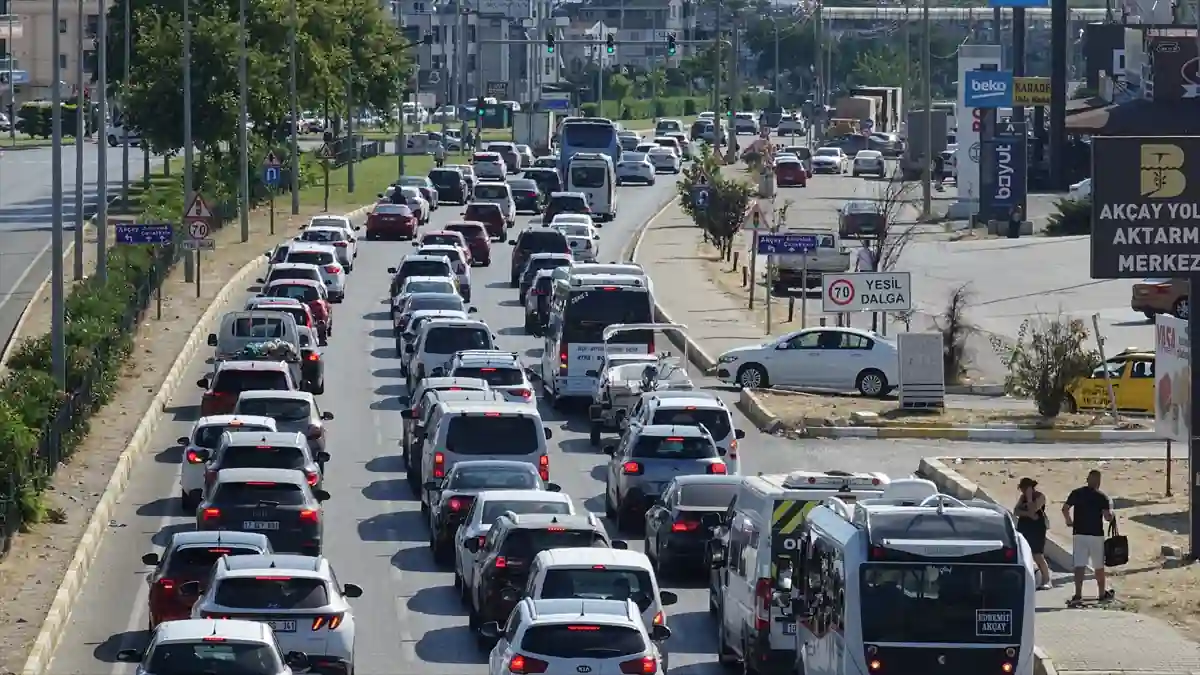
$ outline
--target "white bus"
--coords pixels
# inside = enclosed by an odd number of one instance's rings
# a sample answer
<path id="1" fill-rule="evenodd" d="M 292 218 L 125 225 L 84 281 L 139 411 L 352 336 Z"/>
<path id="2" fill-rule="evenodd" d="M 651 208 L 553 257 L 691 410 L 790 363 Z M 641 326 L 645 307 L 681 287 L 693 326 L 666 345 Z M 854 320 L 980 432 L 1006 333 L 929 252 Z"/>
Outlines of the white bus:
<path id="1" fill-rule="evenodd" d="M 556 280 L 552 293 L 542 359 L 542 380 L 544 391 L 553 406 L 566 398 L 591 398 L 596 379 L 587 371 L 597 369 L 605 354 L 604 329 L 615 324 L 654 323 L 653 302 L 647 277 L 633 274 L 570 274 L 567 278 Z M 654 351 L 654 331 L 627 331 L 614 336 L 608 343 L 608 353 L 646 354 Z"/>
<path id="2" fill-rule="evenodd" d="M 584 193 L 594 218 L 604 221 L 612 221 L 617 213 L 617 197 L 614 165 L 609 156 L 604 154 L 585 152 L 577 152 L 570 158 L 564 191 Z"/>
<path id="3" fill-rule="evenodd" d="M 880 497 L 854 502 L 831 496 L 808 514 L 793 574 L 793 610 L 797 623 L 797 668 L 808 675 L 857 675 L 863 673 L 996 673 L 1004 675 L 1033 675 L 1035 569 L 1030 548 L 1003 507 L 976 500 L 964 502 L 938 492 L 932 482 L 919 479 L 894 480 Z"/>

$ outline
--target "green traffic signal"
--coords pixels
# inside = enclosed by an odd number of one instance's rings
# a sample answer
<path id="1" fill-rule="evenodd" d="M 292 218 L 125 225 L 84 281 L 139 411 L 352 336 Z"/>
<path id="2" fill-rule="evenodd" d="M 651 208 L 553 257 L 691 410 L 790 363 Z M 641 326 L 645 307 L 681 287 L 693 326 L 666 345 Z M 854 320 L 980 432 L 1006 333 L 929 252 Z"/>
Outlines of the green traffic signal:
<path id="1" fill-rule="evenodd" d="M 608 54 L 613 54 L 615 50 L 614 46 L 608 45 L 606 49 Z"/>
<path id="2" fill-rule="evenodd" d="M 547 44 L 547 53 L 551 53 L 550 54 L 554 53 L 555 49 L 554 45 L 553 44 L 549 44 L 548 46 Z"/>

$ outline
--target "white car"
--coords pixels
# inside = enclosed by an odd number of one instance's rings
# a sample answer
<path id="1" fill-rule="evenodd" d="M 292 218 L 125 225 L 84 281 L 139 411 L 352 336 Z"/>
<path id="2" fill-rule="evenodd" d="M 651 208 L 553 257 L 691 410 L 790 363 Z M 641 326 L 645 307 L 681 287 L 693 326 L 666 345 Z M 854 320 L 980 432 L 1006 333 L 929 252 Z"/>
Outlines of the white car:
<path id="1" fill-rule="evenodd" d="M 551 223 L 550 227 L 561 232 L 566 236 L 586 237 L 595 241 L 600 241 L 600 235 L 598 229 L 591 223 L 586 223 L 578 221 L 560 220 L 557 219 Z"/>
<path id="2" fill-rule="evenodd" d="M 586 214 L 570 213 L 564 213 L 555 215 L 550 224 L 550 228 L 557 228 L 558 226 L 570 224 L 586 224 L 594 227 L 594 222 L 590 216 Z"/>
<path id="3" fill-rule="evenodd" d="M 456 310 L 427 309 L 414 311 L 406 318 L 397 316 L 394 321 L 394 332 L 400 332 L 395 338 L 395 350 L 400 354 L 402 375 L 406 376 L 415 353 L 408 350 L 409 346 L 415 346 L 419 331 L 424 324 L 430 321 L 441 319 L 452 320 L 468 320 L 469 316 L 466 311 Z"/>
<path id="4" fill-rule="evenodd" d="M 424 245 L 416 251 L 416 255 L 442 256 L 448 259 L 455 273 L 458 286 L 458 292 L 465 302 L 470 302 L 472 289 L 471 276 L 471 271 L 466 251 L 458 246 L 442 244 Z"/>
<path id="5" fill-rule="evenodd" d="M 855 155 L 852 165 L 852 176 L 856 177 L 862 174 L 870 174 L 877 175 L 881 178 L 885 177 L 886 173 L 886 162 L 881 152 L 876 150 L 861 150 Z"/>
<path id="6" fill-rule="evenodd" d="M 321 272 L 322 279 L 325 283 L 331 303 L 341 303 L 345 297 L 346 270 L 338 261 L 334 247 L 324 244 L 309 242 L 294 242 L 289 248 L 287 255 L 286 262 L 291 263 L 303 263 L 316 265 Z"/>
<path id="7" fill-rule="evenodd" d="M 855 328 L 821 327 L 797 331 L 761 344 L 731 349 L 718 357 L 717 378 L 724 382 L 751 389 L 766 388 L 775 385 L 845 391 L 856 390 L 864 396 L 883 397 L 898 384 L 898 350 L 895 342 L 870 331 Z"/>
<path id="8" fill-rule="evenodd" d="M 656 181 L 654 165 L 650 161 L 646 152 L 628 151 L 623 152 L 616 168 L 616 180 L 618 185 L 623 185 L 632 182 L 644 183 L 648 185 L 654 185 Z"/>
<path id="9" fill-rule="evenodd" d="M 305 229 L 296 240 L 306 242 L 327 244 L 333 247 L 338 260 L 345 268 L 347 273 L 352 272 L 357 253 L 357 243 L 343 229 L 335 227 L 313 226 Z"/>
<path id="10" fill-rule="evenodd" d="M 1069 189 L 1068 199 L 1071 201 L 1082 201 L 1091 198 L 1091 179 L 1087 178 L 1077 183 L 1071 185 Z"/>
<path id="11" fill-rule="evenodd" d="M 803 118 L 798 115 L 790 114 L 784 114 L 776 128 L 775 134 L 780 135 L 804 135 L 807 131 Z"/>
<path id="12" fill-rule="evenodd" d="M 507 165 L 501 155 L 495 152 L 478 152 L 473 155 L 472 164 L 475 174 L 479 180 L 505 181 L 508 173 Z"/>
<path id="13" fill-rule="evenodd" d="M 178 438 L 176 443 L 184 449 L 180 479 L 180 494 L 183 514 L 193 515 L 202 498 L 204 488 L 209 456 L 217 447 L 224 431 L 252 431 L 275 432 L 277 428 L 274 418 L 262 416 L 225 414 L 202 417 L 195 422 L 189 435 Z"/>
<path id="14" fill-rule="evenodd" d="M 648 157 L 656 172 L 668 172 L 678 174 L 681 170 L 681 161 L 679 157 L 673 149 L 666 147 L 656 145 L 647 153 Z"/>
<path id="15" fill-rule="evenodd" d="M 432 208 L 428 200 L 425 199 L 421 192 L 417 187 L 406 186 L 397 188 L 403 196 L 406 205 L 413 211 L 417 218 L 418 226 L 430 223 Z"/>
<path id="16" fill-rule="evenodd" d="M 259 675 L 290 675 L 308 670 L 309 660 L 304 652 L 294 651 L 281 654 L 274 631 L 263 622 L 238 619 L 188 619 L 159 623 L 142 649 L 124 649 L 115 654 L 118 662 L 139 664 L 136 671 L 140 675 L 171 675 L 182 672 L 195 673 L 224 673 L 235 663 L 253 663 L 255 667 L 245 672 L 253 672 Z"/>
<path id="17" fill-rule="evenodd" d="M 358 231 L 362 228 L 353 225 L 350 219 L 344 216 L 324 215 L 312 217 L 307 224 L 302 227 L 305 229 L 311 227 L 335 227 L 344 230 L 353 239 L 357 240 L 358 236 Z"/>
<path id="18" fill-rule="evenodd" d="M 594 673 L 598 675 L 658 675 L 666 671 L 657 644 L 667 640 L 672 633 L 666 626 L 656 625 L 649 633 L 641 622 L 637 606 L 632 600 L 533 600 L 526 597 L 517 604 L 505 630 L 495 622 L 484 623 L 479 630 L 484 638 L 498 640 L 489 655 L 488 675 L 526 675 L 530 673 Z"/>
<path id="19" fill-rule="evenodd" d="M 705 111 L 698 114 L 698 119 L 707 120 L 713 120 L 715 117 L 715 113 L 711 111 Z"/>
<path id="20" fill-rule="evenodd" d="M 516 403 L 535 403 L 534 388 L 528 377 L 517 353 L 494 350 L 465 350 L 456 353 L 450 363 L 447 376 L 475 378 L 486 381 L 492 390 L 501 394 L 506 401 Z"/>
<path id="21" fill-rule="evenodd" d="M 587 236 L 576 236 L 566 235 L 566 239 L 573 258 L 576 262 L 585 263 L 589 263 L 596 262 L 598 254 L 598 242 Z"/>
<path id="22" fill-rule="evenodd" d="M 516 149 L 517 153 L 522 159 L 522 168 L 527 168 L 531 167 L 535 159 L 535 157 L 532 149 L 529 145 L 521 144 L 516 144 Z"/>
<path id="23" fill-rule="evenodd" d="M 354 584 L 339 584 L 326 557 L 280 554 L 223 556 L 213 566 L 208 587 L 201 592 L 199 582 L 189 582 L 180 586 L 181 593 L 198 597 L 192 609 L 192 618 L 235 615 L 244 619 L 255 619 L 272 627 L 281 652 L 304 652 L 314 672 L 354 672 L 356 624 L 353 609 L 347 600 L 362 596 L 362 588 Z"/>
<path id="24" fill-rule="evenodd" d="M 850 159 L 841 148 L 835 147 L 823 147 L 817 149 L 813 155 L 811 161 L 812 171 L 814 174 L 821 173 L 826 173 L 843 174 L 850 163 Z"/>
<path id="25" fill-rule="evenodd" d="M 519 515 L 532 513 L 574 515 L 576 510 L 570 497 L 560 492 L 525 490 L 488 490 L 477 495 L 468 514 L 456 533 L 454 542 L 455 556 L 455 584 L 464 594 L 471 588 L 477 557 L 484 551 L 473 552 L 466 547 L 466 541 L 476 538 L 481 544 L 497 518 L 508 511 Z"/>

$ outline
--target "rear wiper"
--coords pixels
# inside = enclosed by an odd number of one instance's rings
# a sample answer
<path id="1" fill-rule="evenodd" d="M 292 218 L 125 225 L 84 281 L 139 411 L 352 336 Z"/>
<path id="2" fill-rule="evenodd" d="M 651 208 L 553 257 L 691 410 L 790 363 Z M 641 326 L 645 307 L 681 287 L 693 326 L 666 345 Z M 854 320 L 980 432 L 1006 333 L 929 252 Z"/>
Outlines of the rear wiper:
<path id="1" fill-rule="evenodd" d="M 278 507 L 280 504 L 280 502 L 276 501 L 263 500 L 259 500 L 255 507 Z"/>

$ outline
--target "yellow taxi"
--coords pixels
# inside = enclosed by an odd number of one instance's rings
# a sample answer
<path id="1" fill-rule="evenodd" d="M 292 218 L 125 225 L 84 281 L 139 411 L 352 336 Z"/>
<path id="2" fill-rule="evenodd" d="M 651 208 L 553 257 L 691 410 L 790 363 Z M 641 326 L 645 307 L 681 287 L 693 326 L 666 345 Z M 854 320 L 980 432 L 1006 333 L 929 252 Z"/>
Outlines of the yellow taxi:
<path id="1" fill-rule="evenodd" d="M 1096 367 L 1088 377 L 1079 379 L 1069 387 L 1064 412 L 1074 412 L 1082 410 L 1109 410 L 1111 406 L 1108 391 L 1108 381 L 1105 376 L 1106 370 L 1109 375 L 1119 411 L 1129 413 L 1153 414 L 1155 409 L 1154 395 L 1155 381 L 1155 352 L 1139 349 L 1127 349 Z"/>

